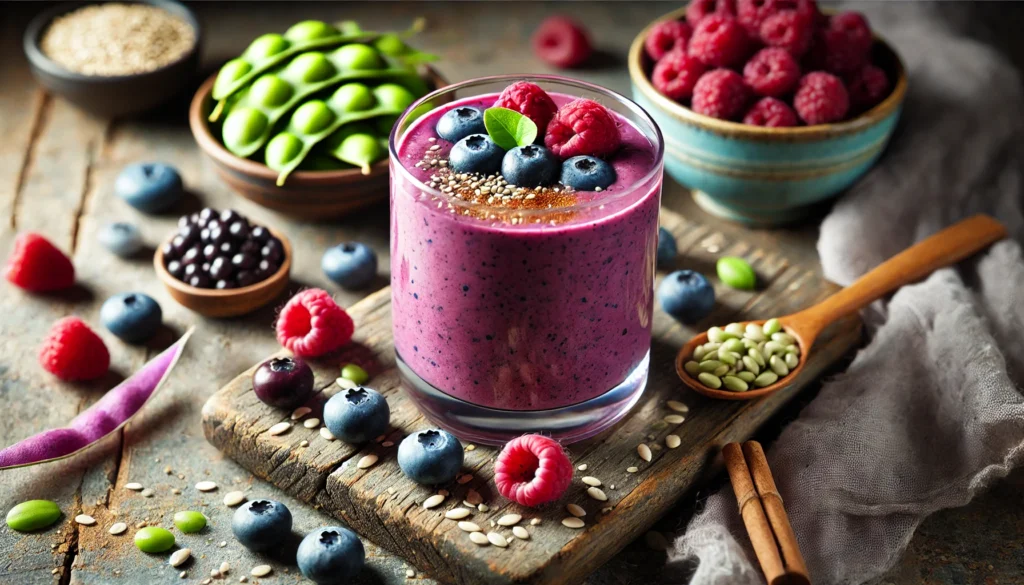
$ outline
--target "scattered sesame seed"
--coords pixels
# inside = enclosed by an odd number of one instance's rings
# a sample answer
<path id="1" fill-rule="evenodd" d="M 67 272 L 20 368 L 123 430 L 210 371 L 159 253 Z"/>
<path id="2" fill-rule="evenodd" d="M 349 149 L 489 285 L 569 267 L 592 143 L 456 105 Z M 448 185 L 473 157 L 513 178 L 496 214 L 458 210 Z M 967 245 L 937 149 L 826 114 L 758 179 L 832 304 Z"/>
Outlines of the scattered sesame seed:
<path id="1" fill-rule="evenodd" d="M 597 487 L 602 485 L 601 481 L 595 477 L 591 476 L 585 476 L 580 479 L 585 485 Z"/>
<path id="2" fill-rule="evenodd" d="M 582 517 L 586 516 L 586 512 L 583 508 L 576 504 L 572 503 L 566 505 L 566 510 L 573 516 L 578 517 Z"/>
<path id="3" fill-rule="evenodd" d="M 435 507 L 441 504 L 446 497 L 440 494 L 436 494 L 427 498 L 423 503 L 423 507 L 426 509 L 430 509 Z"/>
<path id="4" fill-rule="evenodd" d="M 145 488 L 147 489 L 143 489 L 140 493 L 143 497 L 150 498 L 154 496 L 154 491 L 149 488 Z"/>
<path id="5" fill-rule="evenodd" d="M 474 543 L 481 546 L 487 546 L 490 542 L 486 535 L 479 531 L 473 531 L 469 533 L 470 540 Z"/>
<path id="6" fill-rule="evenodd" d="M 374 465 L 378 460 L 378 456 L 375 454 L 369 454 L 362 457 L 357 463 L 357 469 L 366 469 Z"/>
<path id="7" fill-rule="evenodd" d="M 75 517 L 75 522 L 81 525 L 86 526 L 91 526 L 96 524 L 96 520 L 92 516 L 85 514 L 80 514 Z"/>
<path id="8" fill-rule="evenodd" d="M 666 404 L 668 408 L 676 412 L 680 413 L 685 414 L 689 412 L 689 407 L 685 404 L 681 402 L 673 400 L 669 400 Z"/>
<path id="9" fill-rule="evenodd" d="M 201 481 L 196 484 L 195 487 L 198 490 L 202 492 L 207 492 L 212 491 L 217 489 L 218 487 L 216 483 L 212 481 Z"/>
<path id="10" fill-rule="evenodd" d="M 642 443 L 637 446 L 637 452 L 641 459 L 649 463 L 652 459 L 652 453 L 650 448 L 646 444 Z"/>
<path id="11" fill-rule="evenodd" d="M 671 434 L 665 437 L 665 442 L 666 446 L 670 449 L 674 449 L 679 447 L 681 443 L 681 439 L 677 435 Z"/>
<path id="12" fill-rule="evenodd" d="M 673 424 L 680 424 L 686 420 L 684 416 L 677 414 L 669 414 L 671 415 L 666 415 L 663 419 L 666 423 Z"/>
<path id="13" fill-rule="evenodd" d="M 562 519 L 561 524 L 569 528 L 576 529 L 580 529 L 585 526 L 585 522 L 581 518 L 577 517 L 569 517 Z"/>
<path id="14" fill-rule="evenodd" d="M 329 441 L 337 440 L 327 427 L 321 427 L 319 430 L 320 435 L 325 439 Z"/>
<path id="15" fill-rule="evenodd" d="M 269 435 L 274 436 L 280 435 L 288 431 L 292 427 L 291 423 L 287 422 L 280 422 L 270 427 L 267 431 Z"/>
<path id="16" fill-rule="evenodd" d="M 445 513 L 445 517 L 449 519 L 456 520 L 460 520 L 465 518 L 471 515 L 471 510 L 463 507 L 459 507 L 450 510 Z"/>
<path id="17" fill-rule="evenodd" d="M 303 421 L 303 426 L 308 429 L 312 429 L 318 427 L 321 421 L 317 418 L 310 418 Z"/>
<path id="18" fill-rule="evenodd" d="M 500 526 L 505 526 L 505 527 L 517 525 L 521 519 L 521 515 L 512 513 L 504 515 L 497 520 L 497 524 Z"/>
<path id="19" fill-rule="evenodd" d="M 112 525 L 108 530 L 109 533 L 113 535 L 118 535 L 124 533 L 127 529 L 127 525 L 123 522 L 119 522 Z"/>
<path id="20" fill-rule="evenodd" d="M 142 484 L 134 482 L 130 482 L 132 483 L 127 483 L 124 487 L 129 490 L 136 491 L 140 491 L 144 489 Z"/>
<path id="21" fill-rule="evenodd" d="M 305 406 L 302 406 L 297 408 L 291 413 L 290 418 L 292 421 L 298 420 L 310 413 L 313 410 L 309 407 Z"/>
<path id="22" fill-rule="evenodd" d="M 629 473 L 636 473 L 638 472 L 638 468 L 634 466 L 629 466 L 631 467 L 627 467 L 626 472 Z"/>

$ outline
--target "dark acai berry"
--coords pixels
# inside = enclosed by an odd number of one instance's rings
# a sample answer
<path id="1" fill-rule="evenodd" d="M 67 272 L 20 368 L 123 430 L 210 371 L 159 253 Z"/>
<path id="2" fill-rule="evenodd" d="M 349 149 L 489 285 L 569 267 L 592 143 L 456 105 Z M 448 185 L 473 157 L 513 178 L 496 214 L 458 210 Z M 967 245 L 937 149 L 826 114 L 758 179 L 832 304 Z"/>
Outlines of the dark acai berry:
<path id="1" fill-rule="evenodd" d="M 398 463 L 403 473 L 415 482 L 426 485 L 441 484 L 453 480 L 463 466 L 464 450 L 458 439 L 446 431 L 439 429 L 431 429 L 408 435 L 399 446 L 398 455 Z"/>
<path id="2" fill-rule="evenodd" d="M 259 366 L 253 375 L 252 381 L 253 389 L 257 397 L 266 404 L 281 408 L 294 408 L 306 402 L 313 393 L 314 375 L 309 365 L 300 358 L 282 357 L 270 359 Z"/>
<path id="3" fill-rule="evenodd" d="M 479 108 L 465 106 L 449 110 L 438 120 L 435 129 L 440 138 L 455 143 L 472 134 L 487 134 L 484 122 L 483 112 Z"/>
<path id="4" fill-rule="evenodd" d="M 605 161 L 595 157 L 582 155 L 569 158 L 562 164 L 560 178 L 561 183 L 578 191 L 593 191 L 599 188 L 604 189 L 613 184 L 617 177 L 613 166 Z"/>
<path id="5" fill-rule="evenodd" d="M 323 420 L 325 425 L 335 437 L 349 443 L 362 443 L 382 434 L 388 429 L 390 415 L 390 410 L 386 400 L 380 393 L 366 387 L 358 387 L 344 390 L 330 398 L 325 405 Z"/>
<path id="6" fill-rule="evenodd" d="M 111 252 L 119 257 L 126 258 L 132 257 L 141 250 L 144 244 L 140 231 L 135 225 L 123 222 L 108 223 L 99 231 L 98 238 L 101 244 Z"/>
<path id="7" fill-rule="evenodd" d="M 687 324 L 696 323 L 709 315 L 715 306 L 715 294 L 712 285 L 702 274 L 689 270 L 680 270 L 667 275 L 658 286 L 657 297 L 664 311 L 676 319 Z"/>
<path id="8" fill-rule="evenodd" d="M 344 527 L 330 526 L 311 531 L 298 546 L 296 560 L 301 573 L 318 585 L 341 585 L 349 583 L 362 570 L 365 560 L 365 551 L 362 543 L 354 532 Z"/>
<path id="9" fill-rule="evenodd" d="M 501 168 L 503 158 L 505 154 L 504 150 L 499 146 L 488 136 L 484 134 L 473 134 L 462 139 L 453 146 L 449 154 L 449 165 L 455 171 L 461 173 L 477 173 L 488 175 L 497 173 Z"/>
<path id="10" fill-rule="evenodd" d="M 125 167 L 115 181 L 114 190 L 116 194 L 134 208 L 146 213 L 158 213 L 166 210 L 173 206 L 183 197 L 183 182 L 177 170 L 168 165 L 160 163 L 137 163 Z"/>
<path id="11" fill-rule="evenodd" d="M 538 187 L 554 184 L 558 179 L 560 164 L 557 156 L 546 147 L 537 145 L 527 145 L 510 149 L 502 159 L 501 170 L 503 178 L 511 184 L 522 187 Z"/>
<path id="12" fill-rule="evenodd" d="M 162 323 L 162 311 L 158 303 L 148 295 L 133 292 L 119 294 L 109 298 L 102 306 L 100 316 L 101 321 L 108 330 L 119 338 L 129 343 L 138 343 L 148 340 L 156 334 Z"/>
<path id="13" fill-rule="evenodd" d="M 279 545 L 290 536 L 292 525 L 292 515 L 285 505 L 276 501 L 264 499 L 250 500 L 239 507 L 233 515 L 232 524 L 232 531 L 235 537 L 242 545 L 251 550 L 259 552 L 271 549 Z"/>
<path id="14" fill-rule="evenodd" d="M 330 248 L 324 253 L 321 263 L 321 267 L 326 276 L 332 281 L 346 289 L 353 290 L 361 288 L 371 283 L 376 276 L 378 264 L 376 255 L 370 247 L 364 244 L 356 242 L 347 242 Z"/>
<path id="15" fill-rule="evenodd" d="M 657 247 L 657 265 L 660 267 L 668 267 L 673 263 L 678 253 L 676 239 L 668 230 L 663 227 L 659 227 Z"/>

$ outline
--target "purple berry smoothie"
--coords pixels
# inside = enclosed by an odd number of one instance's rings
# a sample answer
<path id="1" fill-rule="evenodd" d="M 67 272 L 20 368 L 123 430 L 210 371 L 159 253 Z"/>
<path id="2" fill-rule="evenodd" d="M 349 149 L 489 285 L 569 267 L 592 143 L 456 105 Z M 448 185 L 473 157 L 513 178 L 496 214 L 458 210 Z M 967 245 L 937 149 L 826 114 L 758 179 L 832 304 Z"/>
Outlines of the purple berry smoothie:
<path id="1" fill-rule="evenodd" d="M 577 404 L 609 392 L 642 365 L 646 369 L 650 346 L 657 231 L 662 179 L 659 150 L 640 129 L 611 109 L 619 124 L 623 147 L 609 159 L 618 175 L 615 183 L 601 192 L 576 192 L 564 207 L 517 210 L 510 221 L 509 209 L 462 201 L 425 187 L 436 167 L 414 165 L 428 154 L 444 159 L 452 144 L 438 137 L 434 129 L 438 118 L 452 108 L 470 104 L 484 109 L 495 102 L 497 93 L 466 98 L 435 109 L 412 124 L 396 143 L 399 161 L 392 159 L 391 216 L 391 270 L 394 341 L 399 356 L 419 377 L 446 394 L 476 405 L 505 410 L 544 410 Z M 559 107 L 575 98 L 552 92 L 551 96 Z"/>

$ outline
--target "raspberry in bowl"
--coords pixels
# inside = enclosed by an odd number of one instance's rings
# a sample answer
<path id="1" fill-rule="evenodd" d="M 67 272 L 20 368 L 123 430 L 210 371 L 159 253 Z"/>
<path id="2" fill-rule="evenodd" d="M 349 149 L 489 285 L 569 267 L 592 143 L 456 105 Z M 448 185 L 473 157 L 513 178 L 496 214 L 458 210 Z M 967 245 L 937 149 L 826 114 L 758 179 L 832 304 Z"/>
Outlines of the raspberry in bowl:
<path id="1" fill-rule="evenodd" d="M 867 20 L 857 12 L 822 14 L 813 0 L 697 0 L 666 15 L 638 34 L 631 47 L 628 62 L 634 99 L 651 114 L 666 134 L 666 171 L 693 192 L 696 202 L 709 213 L 751 225 L 774 226 L 803 219 L 820 203 L 853 184 L 879 159 L 899 119 L 907 85 L 905 70 L 896 52 L 883 40 L 873 35 Z"/>
<path id="2" fill-rule="evenodd" d="M 455 84 L 425 97 L 424 102 L 443 104 L 417 119 L 401 118 L 390 140 L 392 316 L 398 366 L 405 388 L 428 418 L 462 439 L 498 445 L 524 433 L 541 431 L 564 442 L 578 441 L 606 429 L 628 412 L 645 388 L 649 362 L 654 277 L 663 164 L 662 136 L 652 118 L 632 101 L 603 88 L 560 76 L 492 76 Z"/>

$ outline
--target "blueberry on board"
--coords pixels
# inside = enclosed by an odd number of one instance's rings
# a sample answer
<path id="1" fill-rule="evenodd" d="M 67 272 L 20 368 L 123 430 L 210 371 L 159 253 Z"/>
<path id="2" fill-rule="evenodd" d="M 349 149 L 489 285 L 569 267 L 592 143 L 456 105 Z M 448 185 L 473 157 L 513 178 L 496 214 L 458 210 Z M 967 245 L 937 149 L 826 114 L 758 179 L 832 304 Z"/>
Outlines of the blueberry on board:
<path id="1" fill-rule="evenodd" d="M 377 274 L 378 261 L 375 252 L 367 245 L 356 242 L 347 242 L 327 249 L 322 257 L 321 264 L 322 270 L 329 279 L 345 289 L 358 289 L 370 284 Z"/>
<path id="2" fill-rule="evenodd" d="M 107 223 L 99 230 L 98 237 L 100 244 L 119 257 L 126 258 L 132 257 L 141 250 L 144 244 L 140 231 L 135 225 L 124 222 Z"/>
<path id="3" fill-rule="evenodd" d="M 428 485 L 445 483 L 453 480 L 462 467 L 464 456 L 463 446 L 455 436 L 441 429 L 431 429 L 408 435 L 399 446 L 398 455 L 398 462 L 404 474 L 417 483 Z"/>
<path id="4" fill-rule="evenodd" d="M 117 177 L 114 187 L 115 193 L 133 207 L 145 213 L 158 213 L 166 210 L 173 206 L 182 198 L 184 189 L 182 179 L 177 170 L 167 164 L 159 163 L 137 163 L 125 167 Z"/>
<path id="5" fill-rule="evenodd" d="M 252 383 L 254 392 L 261 401 L 269 405 L 281 408 L 294 408 L 306 402 L 313 393 L 314 379 L 314 373 L 308 364 L 299 357 L 279 357 L 268 360 L 259 366 L 253 374 Z M 220 288 L 230 288 L 226 285 Z"/>
<path id="6" fill-rule="evenodd" d="M 349 582 L 362 570 L 365 560 L 365 551 L 362 543 L 354 532 L 344 527 L 330 526 L 314 530 L 305 536 L 298 547 L 296 560 L 301 573 L 318 585 L 342 585 Z"/>
<path id="7" fill-rule="evenodd" d="M 657 291 L 657 297 L 664 311 L 679 321 L 689 324 L 697 322 L 709 315 L 715 306 L 715 294 L 712 285 L 702 274 L 689 270 L 679 270 L 666 276 L 659 285 Z"/>
<path id="8" fill-rule="evenodd" d="M 670 266 L 678 254 L 677 245 L 675 238 L 668 230 L 663 227 L 659 227 L 657 249 L 657 265 L 663 267 Z"/>
<path id="9" fill-rule="evenodd" d="M 238 508 L 232 518 L 232 531 L 236 539 L 245 547 L 254 551 L 264 551 L 272 548 L 283 542 L 290 534 L 292 526 L 292 515 L 285 505 L 276 501 L 265 499 L 255 499 L 247 502 Z"/>
<path id="10" fill-rule="evenodd" d="M 101 321 L 108 330 L 119 338 L 129 343 L 139 343 L 145 341 L 155 335 L 162 323 L 162 310 L 158 303 L 151 297 L 142 293 L 132 292 L 115 295 L 106 300 L 101 308 L 100 317 Z"/>
<path id="11" fill-rule="evenodd" d="M 325 425 L 335 437 L 349 443 L 362 443 L 386 432 L 390 417 L 390 410 L 386 400 L 380 393 L 366 387 L 357 387 L 344 390 L 330 398 L 324 407 L 323 421 Z"/>
<path id="12" fill-rule="evenodd" d="M 487 175 L 497 173 L 502 165 L 502 159 L 505 154 L 504 150 L 499 146 L 488 136 L 484 134 L 473 134 L 458 141 L 453 147 L 449 154 L 449 160 L 450 168 L 459 173 L 478 173 Z"/>
<path id="13" fill-rule="evenodd" d="M 582 155 L 569 158 L 562 165 L 561 169 L 560 182 L 578 191 L 593 191 L 598 188 L 605 189 L 616 181 L 617 176 L 613 166 L 604 160 L 595 157 Z"/>
<path id="14" fill-rule="evenodd" d="M 438 120 L 435 129 L 440 137 L 451 142 L 457 142 L 470 135 L 487 133 L 484 122 L 483 113 L 479 108 L 465 106 L 455 108 L 448 111 Z"/>
<path id="15" fill-rule="evenodd" d="M 502 177 L 511 184 L 522 187 L 537 187 L 551 185 L 557 181 L 560 166 L 557 156 L 546 147 L 537 145 L 527 145 L 510 149 L 503 158 L 501 166 Z"/>

